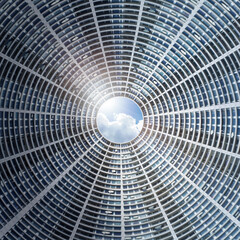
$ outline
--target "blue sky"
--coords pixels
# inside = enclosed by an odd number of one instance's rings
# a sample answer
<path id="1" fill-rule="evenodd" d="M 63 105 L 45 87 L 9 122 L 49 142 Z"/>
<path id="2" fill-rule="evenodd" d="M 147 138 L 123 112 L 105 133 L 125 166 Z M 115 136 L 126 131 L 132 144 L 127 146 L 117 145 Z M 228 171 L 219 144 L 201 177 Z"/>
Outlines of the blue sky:
<path id="1" fill-rule="evenodd" d="M 137 104 L 128 98 L 119 97 L 115 97 L 108 100 L 100 107 L 97 117 L 97 123 L 99 130 L 103 135 L 107 139 L 116 143 L 122 143 L 127 142 L 135 138 L 139 133 L 142 127 L 143 121 L 142 113 L 140 109 Z"/>

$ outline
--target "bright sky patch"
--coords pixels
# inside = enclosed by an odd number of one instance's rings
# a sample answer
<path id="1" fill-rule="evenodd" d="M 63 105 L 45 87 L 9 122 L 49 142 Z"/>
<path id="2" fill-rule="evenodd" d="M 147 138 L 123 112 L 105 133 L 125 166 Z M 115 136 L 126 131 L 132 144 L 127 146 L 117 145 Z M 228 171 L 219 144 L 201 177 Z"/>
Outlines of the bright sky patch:
<path id="1" fill-rule="evenodd" d="M 103 104 L 100 108 L 97 117 L 97 124 L 99 130 L 105 138 L 113 142 L 118 143 L 122 143 L 130 141 L 136 137 L 140 132 L 142 128 L 143 122 L 142 112 L 141 111 L 137 104 L 128 98 L 120 97 L 116 97 L 111 99 L 110 99 Z"/>

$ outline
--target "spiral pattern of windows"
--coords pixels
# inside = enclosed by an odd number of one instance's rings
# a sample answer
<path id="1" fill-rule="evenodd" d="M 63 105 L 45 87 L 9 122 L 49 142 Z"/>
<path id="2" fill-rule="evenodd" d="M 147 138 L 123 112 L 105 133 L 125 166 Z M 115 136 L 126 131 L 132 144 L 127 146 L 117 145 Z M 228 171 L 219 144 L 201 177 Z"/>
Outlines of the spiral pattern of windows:
<path id="1" fill-rule="evenodd" d="M 0 240 L 16 239 L 27 240 L 34 239 L 91 240 L 129 240 L 146 239 L 153 240 L 240 239 L 240 101 L 240 2 L 236 0 L 169 0 L 163 1 L 143 0 L 0 0 L 0 187 Z M 130 142 L 122 144 L 113 143 L 104 138 L 97 128 L 96 119 L 98 109 L 107 100 L 117 96 L 131 98 L 142 110 L 144 121 L 140 134 Z"/>

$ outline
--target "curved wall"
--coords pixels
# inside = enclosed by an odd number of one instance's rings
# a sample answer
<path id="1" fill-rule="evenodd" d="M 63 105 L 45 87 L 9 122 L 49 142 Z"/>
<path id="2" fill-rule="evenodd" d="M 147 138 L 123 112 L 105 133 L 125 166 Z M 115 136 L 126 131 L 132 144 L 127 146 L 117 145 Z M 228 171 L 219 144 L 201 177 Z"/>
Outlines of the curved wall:
<path id="1" fill-rule="evenodd" d="M 129 240 L 146 239 L 153 240 L 240 239 L 240 192 L 239 188 L 240 168 L 239 154 L 240 148 L 240 105 L 239 100 L 240 78 L 239 50 L 240 36 L 240 4 L 238 0 L 162 1 L 112 0 L 106 1 L 80 0 L 15 0 L 0 0 L 0 194 L 0 239 L 36 239 Z M 128 97 L 137 103 L 143 112 L 144 124 L 141 133 L 133 140 L 125 144 L 111 143 L 103 137 L 97 128 L 96 117 L 98 109 L 106 100 L 117 96 Z"/>

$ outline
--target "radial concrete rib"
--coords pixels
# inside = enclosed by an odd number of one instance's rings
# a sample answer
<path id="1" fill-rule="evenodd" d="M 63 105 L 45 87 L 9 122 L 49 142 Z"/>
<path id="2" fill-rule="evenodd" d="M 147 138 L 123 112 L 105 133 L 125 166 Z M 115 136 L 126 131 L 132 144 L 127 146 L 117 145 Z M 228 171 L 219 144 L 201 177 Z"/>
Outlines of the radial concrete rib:
<path id="1" fill-rule="evenodd" d="M 37 204 L 53 187 L 67 174 L 72 170 L 74 166 L 76 166 L 80 159 L 82 159 L 96 144 L 96 143 L 86 151 L 83 155 L 66 169 L 50 184 L 29 203 L 5 225 L 1 230 L 0 235 L 0 239 L 19 221 L 20 221 L 21 218 L 29 212 L 29 210 L 33 208 L 35 204 Z"/>
<path id="2" fill-rule="evenodd" d="M 240 48 L 240 44 L 238 44 L 238 45 L 228 51 L 212 61 L 196 71 L 179 82 L 168 89 L 163 93 L 157 97 L 154 98 L 153 100 L 154 100 L 160 96 L 167 93 L 178 86 L 200 73 L 217 63 L 221 61 L 223 59 L 235 52 L 239 50 Z"/>
<path id="3" fill-rule="evenodd" d="M 144 88 L 151 78 L 153 73 L 156 71 L 164 59 L 168 54 L 174 45 L 178 40 L 183 32 L 189 24 L 195 15 L 202 6 L 205 1 L 206 0 L 200 0 L 192 11 L 187 20 L 186 20 L 177 34 L 174 39 L 168 47 L 166 51 L 163 54 L 160 60 L 156 66 L 154 68 L 152 72 L 147 79 L 139 91 L 140 93 L 143 88 L 144 90 Z"/>
<path id="4" fill-rule="evenodd" d="M 162 116 L 171 115 L 180 114 L 191 113 L 205 111 L 219 110 L 223 109 L 236 108 L 240 108 L 240 102 L 231 102 L 233 103 L 228 103 L 217 105 L 205 106 L 197 108 L 193 108 L 182 110 L 165 113 L 162 113 L 150 115 L 148 116 Z"/>
<path id="5" fill-rule="evenodd" d="M 188 182 L 196 189 L 205 197 L 224 214 L 234 223 L 239 227 L 240 227 L 240 221 L 231 214 L 216 201 L 212 198 L 196 184 L 190 179 L 182 172 L 177 168 L 169 161 L 158 152 L 150 145 L 148 145 L 157 155 L 165 160 L 172 168 Z"/>
<path id="6" fill-rule="evenodd" d="M 6 108 L 1 108 L 0 106 L 0 112 L 14 112 L 27 114 L 31 114 L 46 115 L 46 116 L 51 115 L 63 117 L 73 117 L 77 115 L 67 114 L 59 113 L 51 112 L 47 112 L 35 111 L 22 109 Z"/>
<path id="7" fill-rule="evenodd" d="M 86 101 L 85 100 L 81 98 L 77 95 L 76 95 L 68 90 L 57 84 L 51 81 L 45 77 L 37 73 L 31 69 L 18 62 L 10 57 L 9 57 L 6 55 L 0 52 L 0 57 L 1 57 L 10 62 L 11 62 L 17 66 L 29 72 L 30 73 L 31 73 L 37 77 L 38 77 L 51 84 L 54 86 L 55 86 L 71 95 L 75 97 L 76 97 L 82 101 Z"/>
<path id="8" fill-rule="evenodd" d="M 105 60 L 106 67 L 108 74 L 109 80 L 111 84 L 111 88 L 112 90 L 112 85 L 111 78 L 109 70 L 107 61 L 105 52 L 102 40 L 102 38 L 99 28 L 99 26 L 97 18 L 95 9 L 94 5 L 93 0 L 89 0 L 91 9 L 93 16 L 94 21 L 96 28 L 96 32 L 97 30 L 98 37 L 101 47 L 102 52 L 104 57 L 104 62 Z"/>
<path id="9" fill-rule="evenodd" d="M 51 146 L 65 141 L 73 138 L 79 136 L 79 132 L 78 134 L 73 135 L 69 137 L 62 139 L 46 144 L 42 145 L 32 149 L 28 150 L 26 150 L 23 152 L 18 153 L 4 158 L 0 159 L 0 164 L 1 164 L 10 160 L 23 156 L 28 154 L 39 150 L 44 149 L 49 146 Z M 88 131 L 86 131 L 84 132 L 88 133 Z M 83 132 L 82 132 L 80 133 L 85 133 Z"/>
<path id="10" fill-rule="evenodd" d="M 70 237 L 69 240 L 73 240 L 75 235 L 76 235 L 77 230 L 80 223 L 86 207 L 88 203 L 89 199 L 90 198 L 95 185 L 99 175 L 101 169 L 106 157 L 106 155 L 105 155 L 101 163 L 97 173 L 95 177 L 94 181 L 91 186 L 90 190 L 85 200 L 84 204 L 77 220 L 75 224 L 74 228 Z"/>
<path id="11" fill-rule="evenodd" d="M 130 64 L 128 73 L 127 77 L 126 86 L 127 86 L 129 79 L 129 77 L 131 69 L 133 58 L 135 52 L 137 40 L 139 30 L 142 16 L 143 9 L 145 1 L 146 0 L 141 0 L 140 3 L 140 8 L 139 10 L 137 23 L 134 39 L 134 43 L 131 55 Z M 125 95 L 126 97 L 126 93 L 125 91 Z"/>
<path id="12" fill-rule="evenodd" d="M 82 72 L 87 79 L 88 79 L 92 86 L 96 89 L 94 85 L 93 83 L 92 85 L 91 79 L 89 77 L 83 70 L 76 60 L 72 55 L 71 53 L 56 33 L 52 28 L 48 22 L 46 20 L 41 13 L 34 4 L 33 1 L 29 0 L 25 0 L 33 10 L 38 17 L 49 31 L 61 46 L 67 54 L 75 64 Z"/>
<path id="13" fill-rule="evenodd" d="M 187 142 L 193 144 L 194 144 L 201 147 L 212 150 L 218 152 L 228 155 L 229 155 L 238 159 L 240 159 L 240 155 L 236 153 L 235 153 L 225 150 L 215 147 L 201 143 L 194 141 L 181 137 L 176 136 L 168 133 L 158 131 L 160 132 L 160 133 L 176 139 Z M 156 131 L 158 130 L 154 130 L 152 131 Z"/>
<path id="14" fill-rule="evenodd" d="M 154 189 L 151 182 L 148 177 L 144 168 L 142 165 L 142 164 L 137 154 L 137 158 L 138 160 L 140 165 L 145 177 L 146 177 L 147 180 L 149 185 L 151 188 L 152 193 L 153 193 L 157 203 L 158 203 L 158 205 L 164 218 L 171 233 L 174 240 L 178 240 L 177 236 L 172 226 L 164 209 Z"/>
<path id="15" fill-rule="evenodd" d="M 123 166 L 122 162 L 123 164 L 122 157 L 122 149 L 120 144 L 120 156 L 121 162 L 120 169 L 121 179 L 120 177 L 121 181 L 121 238 L 124 239 L 125 239 L 125 231 L 124 216 L 125 218 L 124 209 L 124 201 L 123 186 Z"/>

